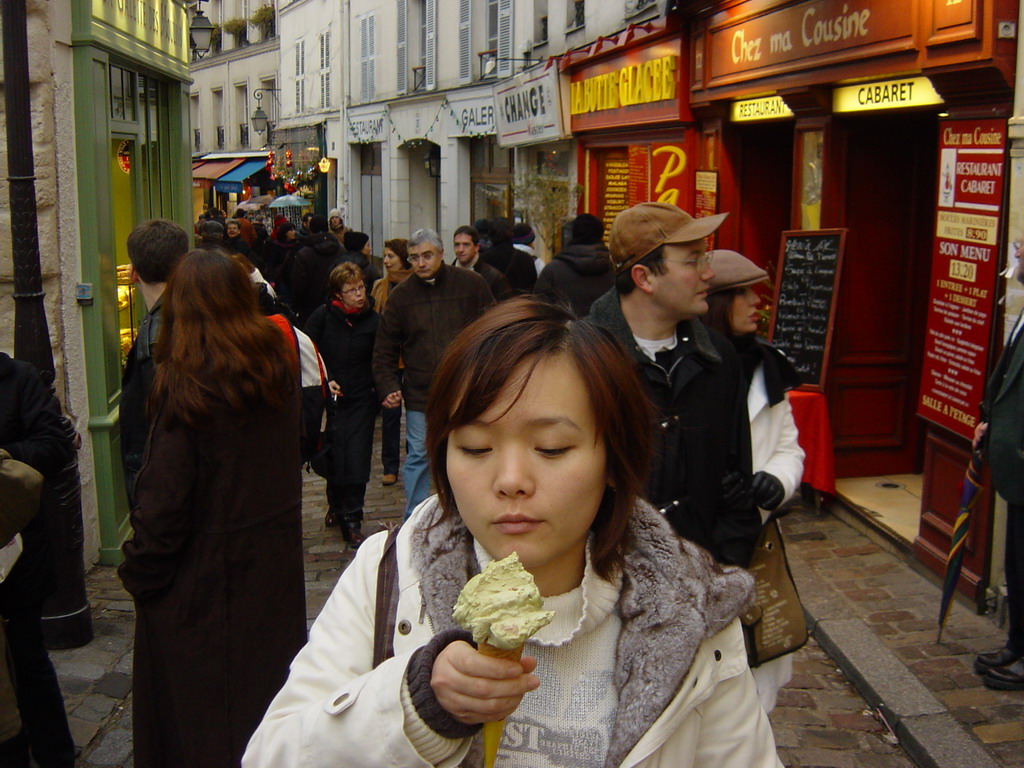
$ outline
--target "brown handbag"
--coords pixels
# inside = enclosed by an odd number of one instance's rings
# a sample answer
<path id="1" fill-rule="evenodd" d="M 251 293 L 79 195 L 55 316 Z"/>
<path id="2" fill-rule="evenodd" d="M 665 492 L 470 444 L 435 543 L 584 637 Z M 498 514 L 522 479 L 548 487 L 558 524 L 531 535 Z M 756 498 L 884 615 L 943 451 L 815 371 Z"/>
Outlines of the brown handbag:
<path id="1" fill-rule="evenodd" d="M 788 564 L 780 528 L 776 520 L 771 520 L 762 527 L 748 570 L 754 575 L 756 593 L 754 606 L 740 617 L 744 628 L 749 665 L 755 667 L 796 650 L 807 643 L 808 630 L 803 610 Z"/>

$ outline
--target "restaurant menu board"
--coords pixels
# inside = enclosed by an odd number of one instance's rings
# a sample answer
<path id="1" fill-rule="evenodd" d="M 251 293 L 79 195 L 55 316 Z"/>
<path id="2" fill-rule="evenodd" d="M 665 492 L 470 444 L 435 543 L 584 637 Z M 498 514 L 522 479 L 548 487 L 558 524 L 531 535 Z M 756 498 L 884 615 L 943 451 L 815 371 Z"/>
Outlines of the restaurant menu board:
<path id="1" fill-rule="evenodd" d="M 979 418 L 978 407 L 983 397 L 998 264 L 997 240 L 1002 205 L 1005 158 L 1006 120 L 991 119 L 983 120 L 948 120 L 941 122 L 937 211 L 918 415 L 970 439 Z"/>
<path id="2" fill-rule="evenodd" d="M 598 200 L 601 207 L 601 217 L 604 222 L 606 231 L 610 229 L 612 223 L 619 212 L 648 199 L 649 169 L 650 164 L 647 146 L 631 146 L 626 148 L 610 150 L 602 153 L 598 156 L 599 193 Z"/>
<path id="3" fill-rule="evenodd" d="M 811 231 L 787 231 L 782 233 L 782 238 L 769 337 L 790 359 L 799 373 L 803 382 L 802 389 L 820 391 L 824 389 L 827 366 L 845 238 L 846 229 L 828 229 Z"/>

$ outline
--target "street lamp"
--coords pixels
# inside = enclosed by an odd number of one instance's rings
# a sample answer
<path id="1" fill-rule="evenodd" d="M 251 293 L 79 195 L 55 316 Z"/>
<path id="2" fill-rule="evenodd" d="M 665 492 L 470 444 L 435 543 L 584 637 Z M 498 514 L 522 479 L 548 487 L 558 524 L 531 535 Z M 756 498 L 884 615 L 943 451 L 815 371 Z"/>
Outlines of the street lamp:
<path id="1" fill-rule="evenodd" d="M 256 109 L 250 117 L 254 130 L 261 135 L 267 133 L 266 144 L 271 144 L 271 135 L 273 128 L 273 124 L 266 113 L 262 108 L 261 104 L 264 92 L 277 93 L 280 89 L 266 88 L 255 89 L 253 94 L 257 101 Z"/>
<path id="2" fill-rule="evenodd" d="M 198 58 L 201 59 L 210 51 L 214 27 L 213 23 L 207 18 L 199 6 L 197 1 L 197 10 L 193 17 L 189 27 L 189 31 L 192 43 L 192 48 Z"/>

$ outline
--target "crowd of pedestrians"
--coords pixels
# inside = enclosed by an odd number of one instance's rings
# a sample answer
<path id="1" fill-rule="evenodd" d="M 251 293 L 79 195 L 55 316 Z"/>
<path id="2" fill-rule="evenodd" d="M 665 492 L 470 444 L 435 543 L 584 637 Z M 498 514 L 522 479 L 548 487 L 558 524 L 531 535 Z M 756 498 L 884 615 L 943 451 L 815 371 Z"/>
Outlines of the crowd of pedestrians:
<path id="1" fill-rule="evenodd" d="M 779 765 L 766 715 L 792 671 L 787 655 L 749 672 L 739 617 L 754 594 L 746 568 L 759 535 L 799 485 L 804 457 L 785 393 L 800 381 L 786 357 L 758 336 L 764 270 L 737 252 L 705 248 L 727 214 L 698 218 L 665 203 L 641 203 L 618 214 L 606 236 L 602 220 L 585 212 L 572 220 L 570 239 L 544 264 L 531 226 L 501 218 L 457 227 L 449 246 L 429 227 L 384 241 L 378 261 L 369 235 L 347 228 L 339 211 L 303 217 L 301 228 L 280 217 L 269 231 L 243 214 L 207 213 L 192 237 L 170 220 L 143 221 L 127 238 L 132 277 L 147 309 L 124 367 L 120 414 L 121 445 L 132 530 L 119 574 L 136 604 L 133 723 L 135 766 L 294 766 L 375 765 L 478 765 L 481 722 L 509 718 L 499 765 Z M 25 553 L 0 588 L 0 604 L 16 676 L 20 727 L 0 720 L 0 766 L 72 766 L 74 752 L 38 624 L 46 589 L 44 549 L 35 520 L 21 531 Z M 451 619 L 454 600 L 470 575 L 515 550 L 557 619 L 530 640 L 520 661 L 485 658 Z M 0 450 L 47 475 L 72 451 L 56 404 L 26 366 L 0 354 Z M 327 479 L 327 524 L 357 551 L 306 640 L 300 476 L 306 461 Z M 375 424 L 381 419 L 383 485 L 404 481 L 405 521 L 397 538 L 363 528 Z M 996 662 L 1021 663 L 1019 633 L 1013 628 L 1007 648 L 978 661 L 997 680 Z M 390 578 L 398 591 L 393 605 L 378 591 Z"/>

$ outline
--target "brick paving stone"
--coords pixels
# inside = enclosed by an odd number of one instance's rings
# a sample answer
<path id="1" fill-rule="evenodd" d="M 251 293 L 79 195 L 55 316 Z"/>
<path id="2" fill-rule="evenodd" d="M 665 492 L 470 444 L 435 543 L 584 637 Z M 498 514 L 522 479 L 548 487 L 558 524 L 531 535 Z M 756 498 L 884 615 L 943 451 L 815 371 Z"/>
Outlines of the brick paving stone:
<path id="1" fill-rule="evenodd" d="M 983 743 L 990 744 L 1012 742 L 1019 743 L 1024 750 L 1024 722 L 1007 722 L 995 724 L 980 725 L 974 728 L 974 732 Z"/>

